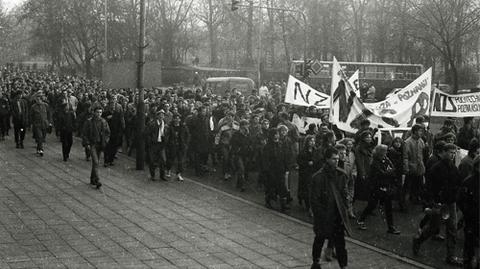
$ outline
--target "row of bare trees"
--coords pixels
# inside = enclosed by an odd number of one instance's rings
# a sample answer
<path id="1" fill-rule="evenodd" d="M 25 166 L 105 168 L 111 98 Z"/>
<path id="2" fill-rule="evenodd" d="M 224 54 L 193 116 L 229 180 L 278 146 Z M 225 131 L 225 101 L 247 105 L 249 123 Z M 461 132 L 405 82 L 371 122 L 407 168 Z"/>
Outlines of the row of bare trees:
<path id="1" fill-rule="evenodd" d="M 431 66 L 442 62 L 447 80 L 458 86 L 464 68 L 473 67 L 480 71 L 479 43 L 480 19 L 480 5 L 478 0 L 298 0 L 242 0 L 243 7 L 232 13 L 229 0 L 147 0 L 147 60 L 161 60 L 164 65 L 174 65 L 191 62 L 194 57 L 199 57 L 201 65 L 231 68 L 252 68 L 261 60 L 269 70 L 286 71 L 292 59 L 301 59 L 304 53 L 303 44 L 306 32 L 307 36 L 307 57 L 331 61 L 333 55 L 343 61 L 361 61 L 419 63 Z M 17 23 L 29 26 L 31 54 L 48 56 L 55 66 L 67 64 L 81 68 L 88 76 L 92 75 L 92 66 L 106 60 L 131 60 L 135 58 L 139 0 L 26 0 L 22 7 L 15 11 L 20 19 Z M 304 13 L 307 19 L 306 24 L 298 12 L 258 9 L 257 6 L 294 10 Z M 104 44 L 105 20 L 107 21 L 107 52 Z"/>

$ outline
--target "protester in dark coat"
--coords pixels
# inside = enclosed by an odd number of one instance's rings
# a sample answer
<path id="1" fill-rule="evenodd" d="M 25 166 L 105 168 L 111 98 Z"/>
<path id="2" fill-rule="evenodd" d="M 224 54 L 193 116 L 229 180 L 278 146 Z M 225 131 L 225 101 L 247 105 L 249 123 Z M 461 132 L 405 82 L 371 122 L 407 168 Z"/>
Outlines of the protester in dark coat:
<path id="1" fill-rule="evenodd" d="M 9 101 L 2 91 L 0 89 L 0 141 L 3 141 L 5 136 L 6 136 L 10 127 L 10 106 Z"/>
<path id="2" fill-rule="evenodd" d="M 75 127 L 75 114 L 73 110 L 67 106 L 64 106 L 63 111 L 60 112 L 58 116 L 58 124 L 60 131 L 60 138 L 62 145 L 62 151 L 63 161 L 68 161 L 70 152 L 73 142 L 73 134 Z"/>
<path id="3" fill-rule="evenodd" d="M 474 138 L 469 142 L 468 149 L 468 154 L 461 161 L 458 167 L 460 175 L 460 177 L 462 180 L 469 176 L 473 171 L 473 162 L 475 158 L 479 153 L 479 151 L 478 153 L 480 147 L 479 142 L 476 138 Z"/>
<path id="4" fill-rule="evenodd" d="M 284 211 L 288 209 L 287 204 L 287 189 L 285 183 L 285 177 L 287 177 L 289 172 L 290 152 L 282 144 L 278 129 L 274 128 L 269 131 L 269 138 L 264 150 L 264 158 L 268 175 L 265 185 L 265 200 L 267 208 L 273 208 L 271 202 L 273 201 L 277 201 L 277 194 L 280 199 L 280 210 Z"/>
<path id="5" fill-rule="evenodd" d="M 43 101 L 43 93 L 40 92 L 35 95 L 35 99 L 33 104 L 30 110 L 30 121 L 32 125 L 33 136 L 37 144 L 37 153 L 39 156 L 43 156 L 44 150 L 43 146 L 45 142 L 47 131 L 52 128 L 52 123 L 50 110 L 48 104 Z"/>
<path id="6" fill-rule="evenodd" d="M 159 168 L 160 178 L 161 180 L 165 181 L 169 180 L 165 177 L 166 155 L 166 139 L 167 127 L 164 121 L 164 116 L 165 112 L 162 110 L 156 111 L 156 119 L 151 120 L 146 130 L 146 139 L 148 147 L 149 155 L 149 160 L 150 180 L 155 181 L 155 171 L 157 167 Z"/>
<path id="7" fill-rule="evenodd" d="M 310 207 L 309 191 L 311 184 L 311 179 L 312 175 L 320 169 L 321 164 L 319 158 L 318 153 L 315 147 L 315 136 L 311 135 L 305 138 L 303 149 L 298 156 L 297 161 L 299 168 L 298 175 L 298 185 L 297 196 L 300 204 L 304 204 L 306 210 L 309 211 Z"/>
<path id="8" fill-rule="evenodd" d="M 394 199 L 398 199 L 400 210 L 403 211 L 405 210 L 405 203 L 404 198 L 401 194 L 401 189 L 405 179 L 403 175 L 403 170 L 404 172 L 403 165 L 403 140 L 398 137 L 393 139 L 391 146 L 388 149 L 387 156 L 392 163 L 395 170 L 395 179 L 394 181 L 396 189 L 396 193 L 394 195 Z"/>
<path id="9" fill-rule="evenodd" d="M 295 153 L 295 145 L 292 141 L 290 136 L 288 135 L 289 131 L 288 127 L 284 125 L 280 124 L 277 128 L 279 131 L 281 144 L 287 154 L 288 160 L 287 158 L 289 171 L 294 169 L 295 164 L 296 165 L 295 161 L 295 157 L 297 156 Z M 290 188 L 290 174 L 289 172 L 285 178 L 285 184 L 287 191 L 287 203 L 289 203 L 294 200 L 293 199 L 291 195 Z"/>
<path id="10" fill-rule="evenodd" d="M 100 179 L 98 174 L 99 158 L 101 153 L 104 149 L 110 138 L 110 130 L 107 122 L 101 116 L 103 112 L 102 108 L 98 106 L 94 107 L 94 112 L 93 117 L 86 122 L 84 126 L 82 143 L 86 150 L 90 152 L 92 163 L 92 168 L 90 178 L 90 184 L 95 185 L 97 189 L 101 187 Z"/>
<path id="11" fill-rule="evenodd" d="M 172 121 L 170 125 L 167 129 L 167 165 L 167 171 L 170 171 L 172 167 L 174 162 L 176 161 L 177 167 L 176 174 L 177 172 L 177 178 L 179 181 L 183 181 L 183 178 L 181 174 L 184 170 L 184 161 L 188 143 L 189 136 L 187 128 L 181 121 L 181 115 L 177 113 L 173 115 Z"/>
<path id="12" fill-rule="evenodd" d="M 255 138 L 253 136 L 254 142 L 254 149 L 257 153 L 256 155 L 258 173 L 257 184 L 258 187 L 265 187 L 266 178 L 268 177 L 268 166 L 267 168 L 268 161 L 265 157 L 265 147 L 268 141 L 270 122 L 266 119 L 264 119 L 261 124 L 262 128 Z"/>
<path id="13" fill-rule="evenodd" d="M 460 186 L 461 182 L 460 176 L 458 170 L 453 161 L 458 148 L 453 144 L 446 144 L 439 153 L 441 159 L 435 164 L 431 168 L 427 174 L 427 191 L 426 199 L 429 208 L 435 209 L 431 214 L 430 221 L 413 240 L 413 251 L 415 255 L 418 255 L 421 243 L 433 236 L 438 230 L 442 217 L 444 220 L 446 215 L 446 240 L 447 252 L 446 263 L 454 265 L 460 265 L 461 263 L 458 258 L 454 256 L 455 250 L 457 227 L 457 215 L 455 203 L 458 190 Z"/>
<path id="14" fill-rule="evenodd" d="M 28 102 L 23 96 L 23 91 L 19 91 L 13 96 L 15 96 L 12 101 L 11 104 L 12 119 L 13 123 L 16 148 L 24 148 L 23 141 L 24 141 L 26 129 L 29 125 L 29 113 Z"/>
<path id="15" fill-rule="evenodd" d="M 472 117 L 465 117 L 464 120 L 464 126 L 461 127 L 457 135 L 457 144 L 460 148 L 468 150 L 468 146 L 470 142 L 474 137 L 478 137 L 479 134 L 476 133 L 472 125 L 473 119 Z"/>
<path id="16" fill-rule="evenodd" d="M 367 187 L 368 185 L 367 178 L 370 172 L 370 166 L 372 155 L 372 151 L 374 147 L 372 136 L 371 132 L 365 130 L 359 137 L 359 142 L 355 149 L 355 158 L 357 169 L 357 180 L 355 183 L 355 199 L 364 200 L 368 200 L 368 191 Z"/>
<path id="17" fill-rule="evenodd" d="M 465 226 L 464 227 L 464 243 L 463 256 L 464 268 L 471 269 L 479 268 L 479 261 L 476 257 L 475 249 L 478 251 L 480 238 L 479 237 L 480 222 L 478 206 L 480 202 L 479 197 L 479 192 L 480 188 L 479 184 L 480 172 L 480 156 L 477 156 L 473 162 L 473 170 L 471 175 L 465 179 L 460 187 L 457 199 L 457 204 L 463 214 Z"/>
<path id="18" fill-rule="evenodd" d="M 122 107 L 117 101 L 117 96 L 113 94 L 110 98 L 109 103 L 105 108 L 104 114 L 102 115 L 107 121 L 109 125 L 111 132 L 111 137 L 105 149 L 104 158 L 104 166 L 113 165 L 114 160 L 117 153 L 118 148 L 122 145 L 122 140 L 125 128 L 125 123 L 124 112 Z"/>
<path id="19" fill-rule="evenodd" d="M 196 175 L 198 176 L 202 175 L 206 171 L 209 153 L 210 146 L 211 126 L 209 117 L 205 106 L 198 107 L 198 114 L 191 119 L 190 125 L 191 143 L 192 149 L 194 156 L 195 161 L 194 162 Z"/>
<path id="20" fill-rule="evenodd" d="M 325 151 L 325 156 L 326 162 L 322 169 L 312 176 L 312 183 L 310 191 L 310 202 L 314 217 L 314 227 L 315 237 L 313 245 L 312 254 L 313 263 L 311 268 L 320 268 L 319 261 L 323 245 L 326 239 L 331 240 L 334 244 L 337 258 L 340 268 L 345 268 L 348 262 L 347 253 L 345 246 L 344 230 L 350 231 L 349 226 L 346 205 L 347 201 L 346 178 L 346 174 L 340 169 L 337 166 L 339 158 L 338 151 L 334 148 L 330 148 Z"/>
<path id="21" fill-rule="evenodd" d="M 400 232 L 394 227 L 392 209 L 392 199 L 396 190 L 396 184 L 395 180 L 397 176 L 394 165 L 387 156 L 388 147 L 385 145 L 379 145 L 375 147 L 372 156 L 371 172 L 368 179 L 371 192 L 368 204 L 358 220 L 361 230 L 366 230 L 365 220 L 369 214 L 371 214 L 380 202 L 383 206 L 388 229 L 387 232 L 393 234 L 400 234 Z"/>

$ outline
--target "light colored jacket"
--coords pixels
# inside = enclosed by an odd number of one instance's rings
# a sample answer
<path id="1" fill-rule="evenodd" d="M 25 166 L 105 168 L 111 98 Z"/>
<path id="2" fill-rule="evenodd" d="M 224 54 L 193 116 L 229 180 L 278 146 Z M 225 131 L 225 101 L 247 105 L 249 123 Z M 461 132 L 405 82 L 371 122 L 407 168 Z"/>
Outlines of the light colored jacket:
<path id="1" fill-rule="evenodd" d="M 413 137 L 409 137 L 405 142 L 403 156 L 404 167 L 403 165 L 405 175 L 410 175 L 421 176 L 425 174 L 425 166 L 423 162 L 424 158 L 423 159 L 423 155 L 425 144 L 422 139 L 413 139 Z"/>

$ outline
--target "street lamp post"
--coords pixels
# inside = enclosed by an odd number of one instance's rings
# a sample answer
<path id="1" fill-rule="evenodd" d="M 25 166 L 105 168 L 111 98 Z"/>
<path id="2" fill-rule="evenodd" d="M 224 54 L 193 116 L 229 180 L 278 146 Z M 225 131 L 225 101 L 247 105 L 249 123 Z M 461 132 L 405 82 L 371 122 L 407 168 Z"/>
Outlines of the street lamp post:
<path id="1" fill-rule="evenodd" d="M 138 99 L 136 121 L 137 119 L 136 152 L 136 170 L 144 170 L 145 156 L 145 141 L 144 137 L 145 127 L 145 118 L 144 87 L 143 81 L 144 77 L 144 70 L 145 58 L 144 54 L 145 44 L 145 26 L 146 22 L 145 13 L 145 0 L 140 0 L 140 22 L 139 26 L 140 30 L 139 37 L 139 43 L 138 48 L 139 50 L 137 66 L 137 89 L 139 89 L 139 94 Z"/>

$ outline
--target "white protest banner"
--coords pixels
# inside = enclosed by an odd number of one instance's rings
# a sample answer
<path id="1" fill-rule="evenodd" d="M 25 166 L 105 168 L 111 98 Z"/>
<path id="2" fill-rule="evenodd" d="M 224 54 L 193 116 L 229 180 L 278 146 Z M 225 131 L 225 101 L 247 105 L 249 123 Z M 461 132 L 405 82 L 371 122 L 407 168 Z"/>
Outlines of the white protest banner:
<path id="1" fill-rule="evenodd" d="M 360 95 L 359 87 L 360 89 L 359 82 L 359 70 L 356 70 L 356 71 L 348 80 L 351 85 L 354 86 L 355 93 L 357 96 L 361 96 Z"/>
<path id="2" fill-rule="evenodd" d="M 309 125 L 313 123 L 313 124 L 320 125 L 322 122 L 322 120 L 318 118 L 306 117 L 305 116 L 301 117 L 296 114 L 294 114 L 293 117 L 292 122 L 298 129 L 301 134 L 305 134 L 308 129 Z"/>
<path id="3" fill-rule="evenodd" d="M 289 78 L 285 98 L 285 103 L 288 103 L 301 106 L 308 106 L 306 107 L 314 106 L 320 108 L 330 108 L 330 99 L 329 95 L 320 92 L 314 89 L 301 81 L 290 75 Z"/>
<path id="4" fill-rule="evenodd" d="M 330 94 L 330 107 L 329 120 L 330 122 L 334 122 L 335 113 L 334 104 L 334 93 L 338 85 L 341 80 L 342 79 L 340 75 L 341 71 L 341 67 L 338 63 L 336 59 L 336 57 L 334 57 L 332 67 L 332 76 Z"/>
<path id="5" fill-rule="evenodd" d="M 480 92 L 464 94 L 454 95 L 447 94 L 438 89 L 435 89 L 433 101 L 432 105 L 432 109 L 431 116 L 456 117 L 476 117 L 480 116 Z"/>
<path id="6" fill-rule="evenodd" d="M 401 127 L 407 127 L 412 126 L 416 117 L 420 115 L 427 115 L 429 107 L 431 88 L 432 74 L 432 70 L 430 67 L 428 70 L 404 88 L 393 94 L 383 101 L 374 103 L 365 103 L 364 105 L 375 114 L 383 117 L 383 116 L 395 119 Z"/>
<path id="7" fill-rule="evenodd" d="M 416 116 L 424 114 L 428 111 L 428 105 L 430 92 L 424 90 L 431 86 L 431 69 L 423 75 L 409 85 L 390 100 L 392 103 L 382 102 L 372 104 L 371 110 L 363 103 L 355 93 L 354 87 L 346 78 L 345 74 L 341 69 L 339 64 L 334 57 L 332 68 L 332 83 L 338 81 L 332 92 L 331 98 L 332 102 L 331 111 L 331 117 L 330 121 L 340 129 L 347 132 L 353 133 L 357 131 L 362 120 L 367 119 L 371 122 L 372 127 L 381 127 L 386 128 L 406 126 L 415 119 Z M 401 104 L 396 103 L 394 108 L 392 108 L 395 97 L 398 103 L 401 100 Z M 399 109 L 399 112 L 394 109 Z M 427 94 L 425 97 L 423 93 Z"/>

